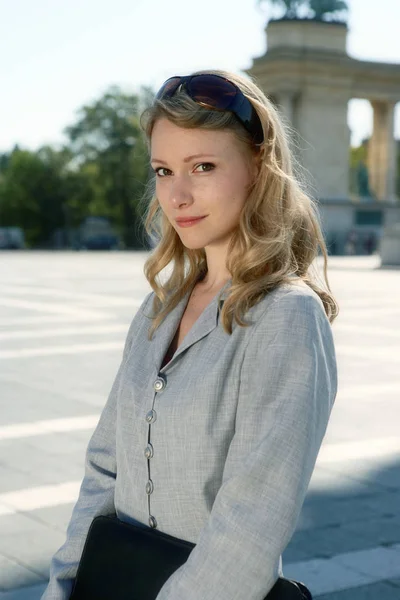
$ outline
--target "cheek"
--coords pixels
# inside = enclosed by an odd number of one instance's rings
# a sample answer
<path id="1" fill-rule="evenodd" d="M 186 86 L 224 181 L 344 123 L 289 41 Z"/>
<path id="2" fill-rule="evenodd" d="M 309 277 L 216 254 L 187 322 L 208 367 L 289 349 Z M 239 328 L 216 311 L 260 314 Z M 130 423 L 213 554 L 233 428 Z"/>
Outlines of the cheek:
<path id="1" fill-rule="evenodd" d="M 155 186 L 155 193 L 159 201 L 162 202 L 163 192 L 162 187 L 157 178 Z"/>
<path id="2" fill-rule="evenodd" d="M 165 213 L 168 213 L 168 201 L 167 203 L 168 194 L 166 185 L 160 182 L 159 184 L 157 181 L 155 189 L 155 194 L 162 209 Z"/>
<path id="3" fill-rule="evenodd" d="M 223 205 L 225 211 L 228 206 L 236 212 L 241 209 L 244 204 L 249 192 L 249 179 L 248 174 L 239 169 L 238 171 L 234 171 L 226 175 L 219 183 L 217 197 L 219 197 L 221 204 L 221 210 Z"/>

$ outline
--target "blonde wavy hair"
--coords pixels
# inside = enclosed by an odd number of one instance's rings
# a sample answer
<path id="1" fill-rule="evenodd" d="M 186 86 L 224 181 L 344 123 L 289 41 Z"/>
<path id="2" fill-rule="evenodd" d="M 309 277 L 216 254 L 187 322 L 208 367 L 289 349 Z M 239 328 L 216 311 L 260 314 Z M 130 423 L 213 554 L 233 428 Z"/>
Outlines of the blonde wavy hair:
<path id="1" fill-rule="evenodd" d="M 206 109 L 195 102 L 185 93 L 184 86 L 170 98 L 157 100 L 141 114 L 141 123 L 150 149 L 153 127 L 158 119 L 164 118 L 181 127 L 233 131 L 239 142 L 257 158 L 259 166 L 258 174 L 251 187 L 237 227 L 230 240 L 226 265 L 232 279 L 220 316 L 225 331 L 231 335 L 233 319 L 241 326 L 250 325 L 244 319 L 245 313 L 268 293 L 278 286 L 292 281 L 295 274 L 318 294 L 322 301 L 327 316 L 332 323 L 338 313 L 338 306 L 330 290 L 327 273 L 327 252 L 315 202 L 303 189 L 300 176 L 294 174 L 294 158 L 290 148 L 290 128 L 283 123 L 275 106 L 252 80 L 243 76 L 219 70 L 194 72 L 194 74 L 207 73 L 223 76 L 235 83 L 252 104 L 260 119 L 264 134 L 264 142 L 255 147 L 250 135 L 232 113 Z M 207 271 L 205 249 L 188 249 L 182 243 L 177 233 L 164 214 L 155 193 L 155 181 L 150 182 L 150 201 L 146 197 L 147 205 L 144 223 L 147 234 L 159 240 L 145 263 L 144 273 L 155 294 L 153 306 L 152 324 L 149 330 L 150 339 L 166 316 Z M 320 251 L 323 256 L 323 279 L 320 283 L 313 263 Z M 168 279 L 162 283 L 159 274 L 167 267 L 172 267 Z"/>

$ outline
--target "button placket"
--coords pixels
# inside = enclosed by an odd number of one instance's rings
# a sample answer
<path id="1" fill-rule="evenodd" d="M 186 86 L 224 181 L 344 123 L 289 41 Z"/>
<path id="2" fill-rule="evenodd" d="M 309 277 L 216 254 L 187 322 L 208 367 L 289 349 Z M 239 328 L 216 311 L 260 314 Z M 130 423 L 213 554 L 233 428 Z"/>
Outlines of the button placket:
<path id="1" fill-rule="evenodd" d="M 157 418 L 157 414 L 155 410 L 153 409 L 151 409 L 146 415 L 146 419 L 147 423 L 151 424 L 155 422 Z"/>
<path id="2" fill-rule="evenodd" d="M 157 528 L 157 522 L 155 517 L 151 515 L 149 517 L 149 524 L 151 528 Z"/>
<path id="3" fill-rule="evenodd" d="M 166 386 L 166 382 L 164 377 L 160 375 L 159 375 L 155 381 L 154 384 L 154 389 L 157 393 L 163 390 Z"/>
<path id="4" fill-rule="evenodd" d="M 157 419 L 157 413 L 154 407 L 154 401 L 153 403 L 153 408 L 146 413 L 145 419 L 148 426 L 148 440 L 147 445 L 144 451 L 144 455 L 147 460 L 148 472 L 148 480 L 145 486 L 145 491 L 147 495 L 148 503 L 148 509 L 149 517 L 148 521 L 151 528 L 157 528 L 157 519 L 151 514 L 150 497 L 154 490 L 154 484 L 151 478 L 150 462 L 154 455 L 154 449 L 151 440 L 151 425 L 155 423 Z M 165 377 L 159 374 L 154 382 L 153 387 L 156 394 L 162 392 L 166 386 L 166 381 Z"/>
<path id="5" fill-rule="evenodd" d="M 154 457 L 154 451 L 153 447 L 151 443 L 148 443 L 145 449 L 144 454 L 146 459 L 149 460 Z"/>

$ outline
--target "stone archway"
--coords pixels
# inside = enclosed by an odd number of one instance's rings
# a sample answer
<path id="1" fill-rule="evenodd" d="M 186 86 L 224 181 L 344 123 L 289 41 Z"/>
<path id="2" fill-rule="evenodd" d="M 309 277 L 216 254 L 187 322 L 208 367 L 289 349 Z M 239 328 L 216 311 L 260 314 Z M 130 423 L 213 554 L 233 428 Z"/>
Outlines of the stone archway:
<path id="1" fill-rule="evenodd" d="M 343 23 L 293 19 L 270 21 L 266 28 L 268 49 L 265 55 L 254 60 L 252 66 L 247 72 L 257 80 L 267 95 L 272 95 L 289 121 L 304 141 L 301 156 L 304 167 L 309 170 L 316 182 L 316 191 L 321 200 L 348 199 L 349 184 L 348 177 L 348 149 L 350 145 L 350 134 L 347 123 L 347 103 L 353 98 L 367 98 L 372 104 L 374 115 L 374 126 L 369 148 L 369 158 L 368 163 L 372 188 L 378 200 L 395 204 L 395 167 L 396 145 L 394 137 L 394 111 L 396 103 L 400 100 L 400 65 L 387 63 L 361 61 L 352 58 L 346 53 L 347 25 Z"/>
<path id="2" fill-rule="evenodd" d="M 373 132 L 368 145 L 368 160 L 369 184 L 374 197 L 373 206 L 363 207 L 359 206 L 359 210 L 372 210 L 378 205 L 384 212 L 384 218 L 380 227 L 394 219 L 400 221 L 400 210 L 395 192 L 397 147 L 394 137 L 394 112 L 396 103 L 400 100 L 400 64 L 395 64 L 356 60 L 347 54 L 347 25 L 342 22 L 331 22 L 285 18 L 277 21 L 270 21 L 266 28 L 268 49 L 265 55 L 255 59 L 247 73 L 256 80 L 268 96 L 272 96 L 286 118 L 297 133 L 298 157 L 302 165 L 311 175 L 311 192 L 320 202 L 320 207 L 326 230 L 351 230 L 357 221 L 349 193 L 349 161 L 350 133 L 347 121 L 348 103 L 353 98 L 364 98 L 370 101 L 373 111 Z"/>

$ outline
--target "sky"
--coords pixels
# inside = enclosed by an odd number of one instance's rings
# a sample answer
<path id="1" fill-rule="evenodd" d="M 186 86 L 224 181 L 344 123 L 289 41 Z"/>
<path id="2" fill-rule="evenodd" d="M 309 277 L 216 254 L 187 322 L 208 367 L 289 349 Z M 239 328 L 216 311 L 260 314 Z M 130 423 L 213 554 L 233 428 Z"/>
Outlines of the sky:
<path id="1" fill-rule="evenodd" d="M 259 7 L 256 0 L 204 0 L 197 2 L 178 0 L 10 0 L 0 0 L 0 152 L 10 151 L 15 145 L 34 150 L 45 144 L 60 145 L 66 140 L 62 130 L 76 121 L 78 108 L 101 96 L 110 85 L 117 84 L 129 93 L 138 91 L 141 85 L 150 85 L 156 90 L 166 78 L 174 74 L 186 74 L 196 69 L 221 68 L 239 72 L 251 67 L 253 59 L 264 54 L 267 47 L 264 29 L 269 16 L 278 16 L 279 11 Z M 357 59 L 400 63 L 400 0 L 348 0 L 349 8 L 348 54 Z M 367 100 L 352 100 L 349 104 L 348 118 L 353 146 L 372 132 L 372 111 Z M 400 139 L 400 104 L 396 109 L 395 136 Z"/>

